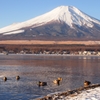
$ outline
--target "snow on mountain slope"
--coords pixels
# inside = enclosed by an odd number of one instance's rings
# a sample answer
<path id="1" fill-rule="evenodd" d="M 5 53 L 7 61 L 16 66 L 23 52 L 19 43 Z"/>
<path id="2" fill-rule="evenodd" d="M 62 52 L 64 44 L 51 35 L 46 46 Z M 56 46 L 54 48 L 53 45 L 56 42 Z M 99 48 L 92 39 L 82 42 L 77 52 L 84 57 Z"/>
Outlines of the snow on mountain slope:
<path id="1" fill-rule="evenodd" d="M 31 27 L 33 28 L 34 27 L 40 26 L 52 21 L 56 21 L 61 22 L 61 21 L 64 22 L 72 28 L 73 28 L 73 24 L 75 24 L 79 26 L 83 26 L 84 25 L 88 27 L 93 27 L 94 23 L 99 24 L 100 26 L 100 21 L 96 20 L 96 19 L 89 16 L 82 12 L 76 8 L 72 6 L 62 6 L 58 7 L 51 11 L 47 13 L 37 17 L 24 22 L 13 24 L 11 25 L 0 29 L 0 33 L 10 32 L 13 33 L 18 30 L 19 32 L 22 31 L 20 32 L 24 31 L 24 28 Z"/>
<path id="2" fill-rule="evenodd" d="M 15 30 L 17 31 L 7 32 L 2 35 L 7 35 L 14 34 L 23 33 L 25 31 L 23 30 Z"/>

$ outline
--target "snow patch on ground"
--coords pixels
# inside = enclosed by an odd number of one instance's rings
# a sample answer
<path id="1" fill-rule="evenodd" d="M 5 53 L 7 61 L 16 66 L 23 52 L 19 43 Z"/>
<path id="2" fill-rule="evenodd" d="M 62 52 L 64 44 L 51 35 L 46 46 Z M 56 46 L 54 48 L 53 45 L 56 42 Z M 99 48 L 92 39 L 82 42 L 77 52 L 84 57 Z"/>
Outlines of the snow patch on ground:
<path id="1" fill-rule="evenodd" d="M 63 97 L 61 97 L 63 98 L 58 100 L 100 100 L 100 87 L 92 89 L 89 90 L 83 91 L 81 92 L 83 93 L 78 94 L 74 96 L 73 94 L 73 96 Z"/>
<path id="2" fill-rule="evenodd" d="M 91 85 L 87 87 L 81 87 L 77 89 L 73 90 L 69 91 L 71 90 L 64 92 L 58 92 L 50 94 L 42 98 L 36 100 L 100 100 L 100 84 L 95 84 L 97 85 L 93 84 L 95 85 Z"/>

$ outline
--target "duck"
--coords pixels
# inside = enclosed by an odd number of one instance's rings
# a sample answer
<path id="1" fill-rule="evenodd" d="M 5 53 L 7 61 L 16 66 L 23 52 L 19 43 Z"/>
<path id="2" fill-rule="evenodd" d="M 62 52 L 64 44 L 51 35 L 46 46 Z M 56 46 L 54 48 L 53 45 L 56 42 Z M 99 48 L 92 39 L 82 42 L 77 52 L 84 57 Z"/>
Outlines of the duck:
<path id="1" fill-rule="evenodd" d="M 92 83 L 90 81 L 86 81 L 85 79 L 84 83 L 84 87 L 86 87 L 90 85 Z"/>
<path id="2" fill-rule="evenodd" d="M 60 83 L 62 80 L 61 76 L 60 78 L 59 76 L 57 79 L 52 82 L 55 84 L 60 85 Z"/>
<path id="3" fill-rule="evenodd" d="M 20 78 L 20 76 L 16 76 L 16 80 L 19 80 Z"/>
<path id="4" fill-rule="evenodd" d="M 60 80 L 54 80 L 53 82 L 54 84 L 58 84 L 59 86 Z"/>
<path id="5" fill-rule="evenodd" d="M 39 88 L 41 86 L 47 86 L 47 82 L 43 82 L 39 81 L 38 84 Z"/>
<path id="6" fill-rule="evenodd" d="M 7 81 L 7 77 L 3 77 L 3 80 L 6 81 Z"/>
<path id="7" fill-rule="evenodd" d="M 62 81 L 62 78 L 60 77 L 57 78 L 59 79 L 57 80 Z"/>

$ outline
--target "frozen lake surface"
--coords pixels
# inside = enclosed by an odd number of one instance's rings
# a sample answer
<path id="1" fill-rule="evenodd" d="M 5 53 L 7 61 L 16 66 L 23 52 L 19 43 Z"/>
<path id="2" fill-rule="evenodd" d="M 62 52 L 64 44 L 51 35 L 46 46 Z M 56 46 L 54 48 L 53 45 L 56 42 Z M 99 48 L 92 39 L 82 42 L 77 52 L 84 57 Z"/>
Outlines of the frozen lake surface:
<path id="1" fill-rule="evenodd" d="M 39 97 L 41 97 L 51 93 L 65 91 L 77 88 L 84 85 L 83 84 L 84 80 L 88 80 L 92 82 L 93 84 L 98 83 L 100 83 L 100 78 L 99 80 L 100 72 L 100 57 L 98 56 L 58 56 L 52 55 L 54 56 L 40 55 L 0 55 L 0 99 L 3 100 L 33 100 Z M 63 79 L 60 85 L 59 86 L 54 84 L 53 81 L 54 80 L 58 78 L 58 77 L 62 77 Z M 39 82 L 37 81 L 43 81 L 47 82 L 47 86 L 43 87 L 38 87 L 37 83 Z M 8 79 L 5 83 L 2 78 L 4 77 L 5 75 Z M 20 80 L 18 82 L 15 77 L 18 75 L 20 76 Z"/>

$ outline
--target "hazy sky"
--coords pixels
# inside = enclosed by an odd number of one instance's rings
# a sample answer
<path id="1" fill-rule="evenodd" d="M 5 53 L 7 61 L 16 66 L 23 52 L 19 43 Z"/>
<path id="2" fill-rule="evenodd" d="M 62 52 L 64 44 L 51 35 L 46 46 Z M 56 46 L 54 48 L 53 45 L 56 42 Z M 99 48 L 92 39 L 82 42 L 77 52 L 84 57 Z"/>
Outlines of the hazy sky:
<path id="1" fill-rule="evenodd" d="M 60 6 L 64 5 L 65 6 L 74 6 L 76 7 L 87 14 L 100 20 L 100 0 L 0 0 L 0 28 L 7 26 L 14 23 L 21 22 L 25 21 L 40 15 L 45 13 L 51 10 L 52 10 L 57 7 Z"/>

